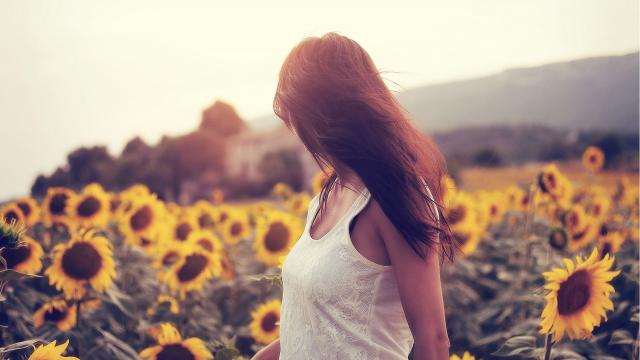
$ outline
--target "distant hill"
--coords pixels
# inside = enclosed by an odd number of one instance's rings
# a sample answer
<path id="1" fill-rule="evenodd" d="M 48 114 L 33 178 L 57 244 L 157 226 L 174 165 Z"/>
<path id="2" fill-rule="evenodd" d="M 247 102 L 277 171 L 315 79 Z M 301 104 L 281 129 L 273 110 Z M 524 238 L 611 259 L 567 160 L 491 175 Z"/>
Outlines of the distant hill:
<path id="1" fill-rule="evenodd" d="M 629 55 L 591 58 L 528 68 L 508 70 L 496 75 L 470 80 L 421 87 L 405 91 L 399 94 L 400 101 L 422 127 L 429 130 L 443 130 L 489 124 L 543 124 L 561 128 L 580 129 L 603 129 L 636 130 L 638 126 L 638 76 L 638 52 Z"/>
<path id="2" fill-rule="evenodd" d="M 638 132 L 639 90 L 638 86 L 639 72 L 637 52 L 628 55 L 596 57 L 534 67 L 511 69 L 498 74 L 474 79 L 424 86 L 403 91 L 398 96 L 401 103 L 411 114 L 421 129 L 431 131 L 444 131 L 467 127 L 475 127 L 487 125 L 500 125 L 539 124 L 556 128 L 577 130 L 600 129 Z M 269 128 L 281 122 L 272 115 L 266 115 L 251 122 L 259 129 Z"/>

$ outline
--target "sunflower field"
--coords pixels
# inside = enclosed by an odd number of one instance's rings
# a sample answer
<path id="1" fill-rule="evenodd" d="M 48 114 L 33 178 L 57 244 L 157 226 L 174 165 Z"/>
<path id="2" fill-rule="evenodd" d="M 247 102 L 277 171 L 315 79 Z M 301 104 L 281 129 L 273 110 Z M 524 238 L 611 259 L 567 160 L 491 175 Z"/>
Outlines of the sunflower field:
<path id="1" fill-rule="evenodd" d="M 111 193 L 95 182 L 81 189 L 51 188 L 43 199 L 20 198 L 0 205 L 0 359 L 144 359 L 161 360 L 248 359 L 263 346 L 278 338 L 281 293 L 280 264 L 303 230 L 308 203 L 323 185 L 324 174 L 317 174 L 307 191 L 295 192 L 283 182 L 275 185 L 270 198 L 248 203 L 227 203 L 219 190 L 208 199 L 186 206 L 162 201 L 142 184 Z M 605 160 L 599 148 L 590 147 L 583 155 L 584 171 L 590 174 L 588 183 L 577 183 L 562 172 L 562 166 L 551 163 L 542 167 L 537 177 L 499 190 L 467 192 L 448 178 L 442 179 L 447 220 L 456 239 L 462 244 L 462 253 L 454 264 L 445 265 L 442 275 L 452 359 L 638 359 L 638 178 L 622 177 L 614 188 L 601 187 L 597 179 Z"/>

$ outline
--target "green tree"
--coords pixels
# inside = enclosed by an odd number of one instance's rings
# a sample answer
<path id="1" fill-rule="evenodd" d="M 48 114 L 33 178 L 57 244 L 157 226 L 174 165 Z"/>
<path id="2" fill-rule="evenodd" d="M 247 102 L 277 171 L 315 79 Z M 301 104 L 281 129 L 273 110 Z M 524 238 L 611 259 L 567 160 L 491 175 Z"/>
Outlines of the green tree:
<path id="1" fill-rule="evenodd" d="M 286 149 L 268 153 L 261 159 L 258 170 L 262 175 L 269 188 L 280 181 L 288 184 L 293 188 L 298 191 L 303 188 L 303 166 L 298 151 Z"/>
<path id="2" fill-rule="evenodd" d="M 245 123 L 230 104 L 220 101 L 216 101 L 215 103 L 203 111 L 201 124 L 200 125 L 200 130 L 202 130 L 215 133 L 223 137 L 227 137 L 242 132 L 247 128 Z"/>

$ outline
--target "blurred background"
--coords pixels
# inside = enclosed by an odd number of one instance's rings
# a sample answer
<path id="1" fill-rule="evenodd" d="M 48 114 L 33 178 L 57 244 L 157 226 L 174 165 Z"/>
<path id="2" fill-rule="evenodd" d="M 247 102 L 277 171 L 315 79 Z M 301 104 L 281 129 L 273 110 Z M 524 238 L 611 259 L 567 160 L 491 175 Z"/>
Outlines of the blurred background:
<path id="1" fill-rule="evenodd" d="M 528 175 L 525 164 L 552 160 L 570 162 L 580 157 L 586 145 L 597 144 L 606 152 L 608 169 L 637 171 L 638 125 L 638 2 L 632 1 L 511 1 L 399 2 L 392 7 L 366 3 L 323 2 L 322 6 L 304 6 L 292 0 L 263 4 L 193 1 L 182 3 L 158 1 L 114 2 L 58 1 L 44 2 L 6 1 L 0 17 L 2 56 L 0 99 L 5 176 L 0 177 L 0 200 L 31 194 L 41 197 L 51 185 L 78 188 L 96 180 L 112 191 L 142 182 L 165 199 L 188 203 L 220 187 L 229 199 L 264 195 L 279 180 L 299 190 L 318 169 L 300 144 L 272 113 L 271 106 L 280 65 L 290 49 L 304 37 L 336 31 L 352 38 L 366 48 L 419 128 L 432 135 L 447 156 L 453 176 L 471 189 L 480 186 L 498 187 L 518 174 Z M 487 167 L 497 172 L 490 183 L 477 184 L 474 179 L 485 176 Z"/>

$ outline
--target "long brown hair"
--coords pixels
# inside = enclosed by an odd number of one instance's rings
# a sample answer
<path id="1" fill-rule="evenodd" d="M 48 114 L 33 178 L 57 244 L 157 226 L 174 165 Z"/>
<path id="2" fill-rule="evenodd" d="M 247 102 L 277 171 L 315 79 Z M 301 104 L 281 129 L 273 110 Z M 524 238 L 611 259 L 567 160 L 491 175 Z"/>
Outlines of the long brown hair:
<path id="1" fill-rule="evenodd" d="M 330 190 L 346 167 L 358 174 L 373 197 L 380 205 L 386 215 L 418 255 L 425 259 L 427 250 L 434 250 L 439 244 L 442 255 L 453 261 L 458 245 L 450 232 L 443 216 L 437 217 L 433 204 L 437 206 L 439 215 L 443 213 L 440 179 L 446 172 L 445 160 L 434 142 L 417 130 L 387 86 L 369 55 L 357 42 L 336 33 L 328 33 L 323 36 L 306 38 L 292 49 L 282 65 L 273 106 L 274 111 L 301 140 L 325 174 L 329 176 L 320 193 L 321 204 L 325 203 Z M 429 197 L 429 188 L 434 198 Z"/>

